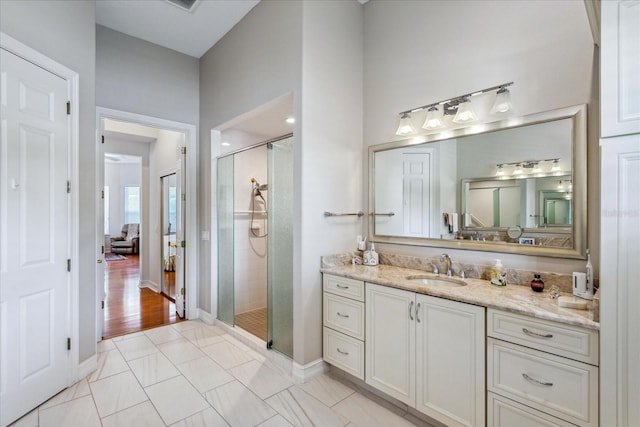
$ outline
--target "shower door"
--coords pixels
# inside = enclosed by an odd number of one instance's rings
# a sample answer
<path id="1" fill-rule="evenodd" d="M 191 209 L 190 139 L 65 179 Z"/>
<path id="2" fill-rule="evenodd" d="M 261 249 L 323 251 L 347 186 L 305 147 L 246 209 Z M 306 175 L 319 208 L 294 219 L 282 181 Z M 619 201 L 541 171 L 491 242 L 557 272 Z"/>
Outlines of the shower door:
<path id="1" fill-rule="evenodd" d="M 217 207 L 218 229 L 218 291 L 217 314 L 218 319 L 232 326 L 234 325 L 235 310 L 234 293 L 234 155 L 217 159 Z"/>
<path id="2" fill-rule="evenodd" d="M 288 356 L 293 357 L 293 183 L 293 136 L 268 144 L 268 180 L 269 184 L 268 201 L 269 210 L 268 217 L 268 291 L 268 346 Z"/>

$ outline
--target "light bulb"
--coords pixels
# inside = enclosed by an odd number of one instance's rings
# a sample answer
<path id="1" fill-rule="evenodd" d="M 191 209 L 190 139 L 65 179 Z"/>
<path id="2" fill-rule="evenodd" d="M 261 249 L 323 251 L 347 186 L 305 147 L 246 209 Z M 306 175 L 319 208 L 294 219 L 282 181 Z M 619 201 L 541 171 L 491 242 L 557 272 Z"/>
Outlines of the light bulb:
<path id="1" fill-rule="evenodd" d="M 426 118 L 422 128 L 429 130 L 439 128 L 443 126 L 442 116 L 437 107 L 432 105 L 428 110 Z"/>
<path id="2" fill-rule="evenodd" d="M 515 167 L 513 174 L 516 175 L 521 175 L 523 172 L 522 166 L 521 164 L 517 164 Z"/>
<path id="3" fill-rule="evenodd" d="M 459 123 L 466 123 L 478 120 L 477 116 L 474 111 L 472 107 L 471 103 L 468 99 L 464 99 L 459 105 L 458 103 L 458 109 L 456 114 L 452 122 Z"/>
<path id="4" fill-rule="evenodd" d="M 554 159 L 553 162 L 552 166 L 550 170 L 552 172 L 556 172 L 560 171 L 559 163 L 559 159 Z"/>
<path id="5" fill-rule="evenodd" d="M 511 103 L 510 94 L 509 90 L 503 87 L 498 90 L 493 106 L 492 105 L 491 114 L 495 114 L 504 113 L 509 111 L 513 109 L 513 107 Z"/>
<path id="6" fill-rule="evenodd" d="M 402 113 L 399 125 L 396 134 L 402 136 L 410 134 L 415 132 L 415 128 L 413 126 L 411 121 L 411 117 L 409 113 Z"/>
<path id="7" fill-rule="evenodd" d="M 498 165 L 496 166 L 498 166 L 496 174 L 496 176 L 500 177 L 504 176 L 504 169 L 502 164 Z"/>
<path id="8" fill-rule="evenodd" d="M 290 124 L 294 124 L 295 122 L 295 118 L 293 117 L 287 117 L 285 120 L 286 123 Z"/>
<path id="9" fill-rule="evenodd" d="M 541 167 L 540 167 L 539 163 L 535 163 L 531 172 L 531 173 L 538 174 L 536 173 L 541 173 L 542 171 Z"/>

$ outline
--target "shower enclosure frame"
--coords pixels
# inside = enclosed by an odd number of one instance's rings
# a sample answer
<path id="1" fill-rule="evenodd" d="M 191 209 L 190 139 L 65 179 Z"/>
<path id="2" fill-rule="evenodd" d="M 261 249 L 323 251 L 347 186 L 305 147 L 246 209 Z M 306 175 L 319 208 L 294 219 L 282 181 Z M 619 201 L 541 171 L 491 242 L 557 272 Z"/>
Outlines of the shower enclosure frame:
<path id="1" fill-rule="evenodd" d="M 234 164 L 235 154 L 267 145 L 267 169 L 269 190 L 267 194 L 267 231 L 267 339 L 266 346 L 290 357 L 293 356 L 293 186 L 293 134 L 291 133 L 217 156 L 217 177 L 216 181 L 218 250 L 218 281 L 217 318 L 233 327 L 235 322 L 235 314 L 234 241 L 235 237 Z"/>

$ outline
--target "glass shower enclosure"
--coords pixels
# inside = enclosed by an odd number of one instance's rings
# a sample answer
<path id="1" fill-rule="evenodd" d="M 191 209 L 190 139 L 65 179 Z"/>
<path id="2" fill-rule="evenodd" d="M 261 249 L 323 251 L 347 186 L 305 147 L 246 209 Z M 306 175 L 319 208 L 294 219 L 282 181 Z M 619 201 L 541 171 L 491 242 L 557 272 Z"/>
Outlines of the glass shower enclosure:
<path id="1" fill-rule="evenodd" d="M 243 228 L 239 229 L 235 206 L 234 157 L 243 151 L 266 145 L 268 150 L 266 158 L 268 183 L 267 200 L 267 286 L 267 347 L 293 358 L 293 172 L 293 137 L 288 135 L 249 147 L 245 149 L 224 155 L 217 159 L 217 185 L 218 277 L 218 319 L 232 326 L 235 322 L 235 307 L 236 269 L 244 267 L 235 265 L 236 233 L 247 233 Z M 251 269 L 252 265 L 247 265 L 246 269 Z"/>

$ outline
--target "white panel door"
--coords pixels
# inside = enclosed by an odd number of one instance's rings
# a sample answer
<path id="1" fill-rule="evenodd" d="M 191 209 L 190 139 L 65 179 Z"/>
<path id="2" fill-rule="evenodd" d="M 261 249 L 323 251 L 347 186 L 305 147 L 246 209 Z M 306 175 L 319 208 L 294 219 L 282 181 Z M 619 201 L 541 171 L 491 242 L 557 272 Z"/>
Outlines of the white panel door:
<path id="1" fill-rule="evenodd" d="M 416 409 L 449 426 L 485 426 L 485 308 L 468 304 L 417 294 L 416 301 Z"/>
<path id="2" fill-rule="evenodd" d="M 414 293 L 393 288 L 366 283 L 366 297 L 365 382 L 397 399 L 411 406 L 415 406 L 415 297 Z"/>
<path id="3" fill-rule="evenodd" d="M 70 257 L 70 211 L 67 191 L 69 148 L 68 122 L 66 110 L 68 84 L 65 80 L 1 49 L 1 62 L 0 229 L 0 425 L 6 425 L 35 407 L 67 386 L 70 378 L 71 355 L 67 348 L 67 339 L 70 335 L 70 290 L 71 276 L 67 269 L 67 261 Z"/>
<path id="4" fill-rule="evenodd" d="M 430 201 L 431 182 L 430 163 L 431 158 L 429 153 L 403 153 L 403 201 L 404 235 L 424 237 L 430 236 L 430 214 L 431 210 Z"/>

